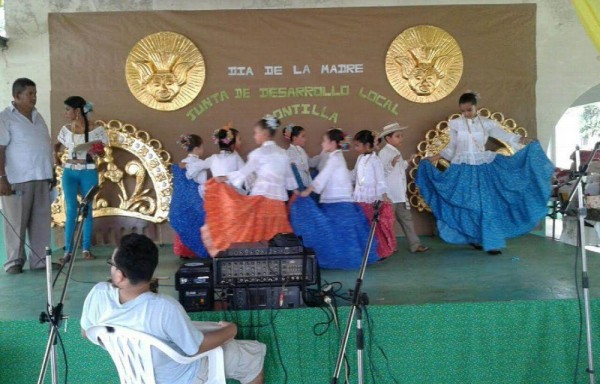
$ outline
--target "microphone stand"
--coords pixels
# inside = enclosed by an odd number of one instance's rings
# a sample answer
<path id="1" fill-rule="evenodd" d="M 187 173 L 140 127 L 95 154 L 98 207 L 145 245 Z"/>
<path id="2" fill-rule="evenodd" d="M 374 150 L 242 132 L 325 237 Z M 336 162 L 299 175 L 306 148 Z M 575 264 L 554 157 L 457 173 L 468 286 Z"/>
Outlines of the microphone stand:
<path id="1" fill-rule="evenodd" d="M 355 315 L 357 319 L 356 324 L 356 332 L 357 340 L 356 344 L 357 350 L 358 380 L 358 384 L 363 384 L 363 364 L 364 336 L 362 328 L 362 306 L 368 305 L 368 298 L 366 293 L 361 293 L 362 285 L 366 269 L 369 254 L 373 241 L 377 224 L 379 220 L 380 211 L 382 202 L 377 200 L 373 205 L 374 209 L 374 213 L 366 248 L 364 252 L 361 267 L 356 281 L 352 299 L 352 306 L 348 318 L 337 359 L 333 377 L 332 376 L 331 384 L 337 384 L 345 355 L 352 325 Z"/>
<path id="2" fill-rule="evenodd" d="M 572 190 L 561 213 L 565 213 L 574 196 L 577 195 L 578 205 L 577 211 L 578 221 L 578 231 L 582 271 L 582 285 L 584 301 L 584 306 L 586 326 L 586 334 L 588 358 L 588 369 L 586 370 L 589 374 L 590 384 L 595 384 L 595 376 L 593 356 L 592 337 L 592 324 L 590 306 L 589 285 L 589 278 L 587 264 L 587 256 L 585 246 L 585 224 L 584 220 L 587 215 L 587 209 L 584 204 L 583 197 L 584 190 L 582 186 L 584 177 L 590 164 L 593 160 L 599 151 L 600 145 L 599 141 L 595 146 L 593 151 L 587 162 L 584 166 L 580 166 L 580 148 L 576 145 L 575 162 L 578 177 L 575 186 Z"/>
<path id="3" fill-rule="evenodd" d="M 93 186 L 79 204 L 75 230 L 71 238 L 71 243 L 73 246 L 73 251 L 69 260 L 65 260 L 65 264 L 60 269 L 57 274 L 57 279 L 66 264 L 68 264 L 68 269 L 59 302 L 56 306 L 53 306 L 52 291 L 53 293 L 51 251 L 49 247 L 46 247 L 46 269 L 48 301 L 46 310 L 40 314 L 39 320 L 41 324 L 49 323 L 49 335 L 41 368 L 37 383 L 42 384 L 46 375 L 47 367 L 50 359 L 52 384 L 58 384 L 58 377 L 56 347 L 56 340 L 62 320 L 67 320 L 69 316 L 63 314 L 64 301 L 68 285 L 73 268 L 75 256 L 79 246 L 82 236 L 83 224 L 89 213 L 89 204 L 93 199 L 94 195 L 98 192 L 100 186 Z"/>

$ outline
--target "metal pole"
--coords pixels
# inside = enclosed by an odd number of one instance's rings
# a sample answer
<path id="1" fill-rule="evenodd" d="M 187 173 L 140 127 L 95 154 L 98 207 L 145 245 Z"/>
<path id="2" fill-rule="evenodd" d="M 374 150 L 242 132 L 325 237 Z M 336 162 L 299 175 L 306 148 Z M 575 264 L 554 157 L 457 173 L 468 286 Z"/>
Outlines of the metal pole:
<path id="1" fill-rule="evenodd" d="M 46 374 L 48 362 L 50 360 L 52 375 L 52 384 L 58 384 L 56 344 L 57 333 L 63 319 L 69 318 L 62 313 L 64 298 L 65 298 L 68 285 L 73 268 L 75 256 L 83 233 L 83 224 L 88 212 L 88 208 L 87 204 L 80 204 L 77 217 L 81 220 L 76 221 L 76 227 L 72 237 L 73 251 L 71 255 L 71 259 L 67 262 L 69 265 L 59 302 L 56 306 L 53 305 L 52 296 L 52 272 L 51 251 L 47 246 L 46 251 L 46 268 L 48 296 L 47 311 L 40 314 L 40 322 L 49 322 L 50 331 L 40 372 L 37 383 L 42 384 Z"/>
<path id="2" fill-rule="evenodd" d="M 361 304 L 361 288 L 365 273 L 369 255 L 374 238 L 376 227 L 379 220 L 379 216 L 381 205 L 381 201 L 377 201 L 373 204 L 374 208 L 374 214 L 366 248 L 364 252 L 361 267 L 355 284 L 355 288 L 353 293 L 352 306 L 348 318 L 342 340 L 334 371 L 334 374 L 331 381 L 332 384 L 337 384 L 342 366 L 343 361 L 346 351 L 352 324 L 357 310 Z"/>
<path id="3" fill-rule="evenodd" d="M 579 182 L 577 184 L 578 205 L 579 231 L 580 250 L 581 254 L 582 272 L 582 284 L 584 300 L 584 307 L 586 326 L 586 334 L 588 358 L 588 367 L 587 371 L 589 374 L 590 384 L 595 384 L 595 376 L 593 356 L 593 351 L 592 324 L 590 307 L 589 286 L 589 278 L 587 264 L 587 258 L 585 236 L 585 216 L 587 216 L 587 210 L 584 204 L 582 183 L 581 180 L 584 176 L 587 170 L 587 166 L 582 171 Z M 577 145 L 576 152 L 576 169 L 580 170 L 580 151 Z M 588 162 L 592 162 L 598 150 L 598 146 L 596 146 Z"/>
<path id="4" fill-rule="evenodd" d="M 363 351 L 364 353 L 364 335 L 362 325 L 362 310 L 359 304 L 356 311 L 356 336 L 357 358 L 357 362 L 358 380 L 358 384 L 363 384 L 364 380 Z"/>

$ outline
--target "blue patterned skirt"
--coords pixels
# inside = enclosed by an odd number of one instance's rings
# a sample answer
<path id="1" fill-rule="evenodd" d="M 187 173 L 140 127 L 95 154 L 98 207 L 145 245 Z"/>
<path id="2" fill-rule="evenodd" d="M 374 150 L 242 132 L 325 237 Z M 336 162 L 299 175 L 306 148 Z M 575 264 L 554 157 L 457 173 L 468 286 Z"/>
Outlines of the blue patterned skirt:
<path id="1" fill-rule="evenodd" d="M 453 164 L 443 173 L 428 161 L 422 161 L 419 165 L 416 181 L 420 192 L 435 216 L 440 237 L 445 241 L 455 244 L 481 244 L 486 251 L 505 247 L 506 239 L 516 237 L 530 232 L 547 213 L 547 204 L 551 190 L 551 177 L 554 167 L 536 140 L 512 156 L 497 155 L 493 162 L 479 165 Z"/>
<path id="2" fill-rule="evenodd" d="M 356 269 L 360 268 L 364 251 L 367 245 L 370 225 L 361 207 L 357 204 L 349 202 L 339 203 L 318 204 L 310 197 L 296 197 L 290 204 L 290 221 L 295 234 L 303 237 L 304 246 L 314 249 L 320 267 L 327 269 Z M 375 237 L 368 256 L 368 264 L 375 262 L 379 259 L 376 253 L 377 243 Z"/>
<path id="3" fill-rule="evenodd" d="M 171 201 L 169 215 L 170 225 L 179 236 L 183 244 L 195 253 L 199 257 L 208 257 L 208 253 L 201 240 L 200 229 L 205 224 L 205 218 L 204 203 L 198 192 L 198 184 L 192 180 L 187 179 L 185 175 L 185 169 L 181 169 L 177 164 L 172 165 L 173 181 L 173 193 Z"/>

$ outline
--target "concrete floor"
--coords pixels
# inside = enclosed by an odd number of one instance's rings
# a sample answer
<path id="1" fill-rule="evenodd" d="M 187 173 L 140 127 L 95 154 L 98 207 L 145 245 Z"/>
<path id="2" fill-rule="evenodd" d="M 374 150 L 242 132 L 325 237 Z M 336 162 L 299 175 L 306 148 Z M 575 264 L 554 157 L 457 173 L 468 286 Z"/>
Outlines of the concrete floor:
<path id="1" fill-rule="evenodd" d="M 432 247 L 430 252 L 423 254 L 414 254 L 402 251 L 383 262 L 369 267 L 366 273 L 363 290 L 369 294 L 372 304 L 384 305 L 495 301 L 564 299 L 576 297 L 574 259 L 576 248 L 550 239 L 534 235 L 528 235 L 510 241 L 502 256 L 492 256 L 468 247 L 449 245 L 436 238 L 422 238 L 423 242 Z M 46 306 L 46 273 L 26 270 L 22 275 L 10 275 L 0 272 L 0 320 L 35 319 Z M 83 301 L 87 293 L 96 282 L 106 280 L 109 276 L 109 267 L 105 261 L 112 251 L 110 247 L 99 247 L 94 250 L 98 258 L 92 261 L 77 259 L 71 281 L 68 287 L 65 303 L 65 313 L 75 317 L 80 316 Z M 160 260 L 156 276 L 165 279 L 160 281 L 160 292 L 178 297 L 174 287 L 174 274 L 182 261 L 173 255 L 171 245 L 160 248 Z M 356 277 L 356 271 L 334 271 L 326 270 L 322 272 L 322 282 L 339 282 L 343 284 L 342 293 L 353 287 Z M 600 266 L 598 254 L 588 252 L 592 297 L 600 297 Z M 58 282 L 55 298 L 57 298 L 64 280 L 61 276 Z M 399 249 L 405 249 L 404 238 L 399 238 Z M 60 256 L 56 251 L 56 259 Z"/>

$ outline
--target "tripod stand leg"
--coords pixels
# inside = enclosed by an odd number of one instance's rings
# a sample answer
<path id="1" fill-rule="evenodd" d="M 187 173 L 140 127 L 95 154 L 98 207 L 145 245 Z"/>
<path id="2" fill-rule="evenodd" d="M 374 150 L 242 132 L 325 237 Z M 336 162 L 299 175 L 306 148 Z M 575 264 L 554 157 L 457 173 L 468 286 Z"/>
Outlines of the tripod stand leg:
<path id="1" fill-rule="evenodd" d="M 364 251 L 361 267 L 355 284 L 355 288 L 353 293 L 352 304 L 345 330 L 343 335 L 341 344 L 334 371 L 333 377 L 331 381 L 332 384 L 337 384 L 348 342 L 352 324 L 356 313 L 360 314 L 362 321 L 361 304 L 361 288 L 365 273 L 368 260 L 368 256 L 372 246 L 379 217 L 381 201 L 374 202 L 374 214 L 366 247 Z M 362 338 L 362 348 L 357 350 L 357 354 L 359 357 L 359 366 L 358 370 L 360 377 L 359 383 L 362 383 L 362 366 L 364 343 L 364 338 Z M 362 325 L 360 319 L 356 327 L 360 326 L 360 333 L 362 336 Z M 357 329 L 358 336 L 359 330 Z"/>
<path id="2" fill-rule="evenodd" d="M 44 383 L 44 378 L 46 374 L 49 359 L 53 361 L 50 362 L 52 363 L 56 362 L 55 357 L 54 351 L 55 351 L 54 345 L 56 338 L 56 327 L 51 326 L 50 334 L 48 340 L 43 361 L 42 366 L 39 377 L 37 383 L 40 384 Z M 54 373 L 52 379 L 54 384 L 54 377 Z M 54 371 L 54 368 L 51 369 Z"/>
<path id="3" fill-rule="evenodd" d="M 587 263 L 586 243 L 585 234 L 585 219 L 587 212 L 583 199 L 584 189 L 582 185 L 583 181 L 583 176 L 586 174 L 589 164 L 595 157 L 600 148 L 599 143 L 597 143 L 593 152 L 588 162 L 583 169 L 583 171 L 576 182 L 576 186 L 571 193 L 567 202 L 567 206 L 575 194 L 577 194 L 578 200 L 578 207 L 577 211 L 578 217 L 578 230 L 582 269 L 582 282 L 584 305 L 586 328 L 586 337 L 588 357 L 588 367 L 587 371 L 589 375 L 590 384 L 595 384 L 595 378 L 593 349 L 592 326 L 589 291 L 589 279 Z M 580 166 L 580 154 L 579 147 L 577 147 L 575 161 L 577 170 L 582 169 Z"/>

